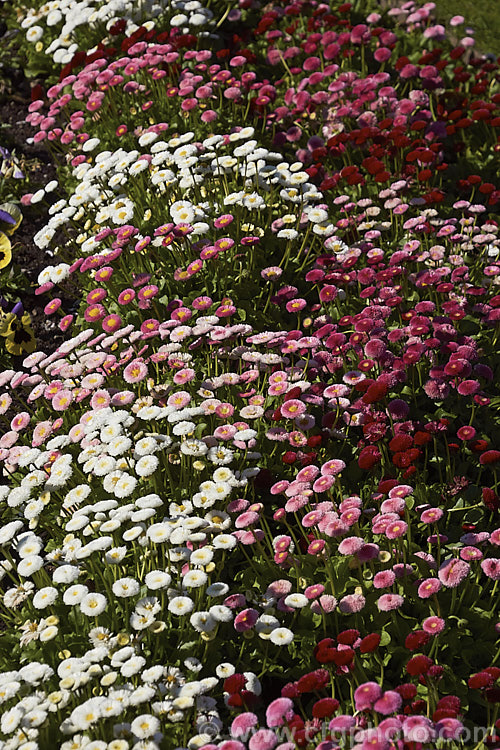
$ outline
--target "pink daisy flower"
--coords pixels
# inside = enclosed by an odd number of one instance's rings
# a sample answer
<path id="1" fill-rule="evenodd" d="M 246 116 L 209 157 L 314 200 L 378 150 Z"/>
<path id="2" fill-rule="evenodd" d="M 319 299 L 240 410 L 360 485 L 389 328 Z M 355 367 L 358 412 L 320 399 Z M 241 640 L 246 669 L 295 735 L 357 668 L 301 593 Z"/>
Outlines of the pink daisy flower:
<path id="1" fill-rule="evenodd" d="M 97 410 L 102 409 L 108 406 L 111 401 L 111 397 L 108 391 L 102 389 L 95 391 L 91 399 L 91 405 L 92 409 Z"/>
<path id="2" fill-rule="evenodd" d="M 297 399 L 290 399 L 283 404 L 280 409 L 282 416 L 286 418 L 294 418 L 302 414 L 306 411 L 306 405 L 301 401 Z"/>
<path id="3" fill-rule="evenodd" d="M 249 630 L 254 627 L 256 623 L 259 616 L 259 612 L 252 608 L 248 608 L 243 610 L 235 617 L 234 622 L 234 627 L 237 632 L 244 632 Z"/>
<path id="4" fill-rule="evenodd" d="M 445 626 L 445 622 L 442 618 L 435 616 L 430 616 L 423 621 L 422 626 L 423 630 L 427 633 L 433 635 L 438 634 L 442 632 Z"/>
<path id="5" fill-rule="evenodd" d="M 322 553 L 325 548 L 326 544 L 325 540 L 314 540 L 308 545 L 307 553 L 313 555 L 318 555 Z"/>
<path id="6" fill-rule="evenodd" d="M 496 558 L 485 558 L 480 564 L 484 574 L 493 580 L 496 581 L 500 580 L 500 559 Z"/>
<path id="7" fill-rule="evenodd" d="M 283 724 L 291 719 L 294 713 L 294 705 L 292 699 L 284 697 L 286 698 L 279 698 L 273 701 L 268 707 L 266 711 L 266 719 L 268 727 L 282 726 Z"/>
<path id="8" fill-rule="evenodd" d="M 47 440 L 51 433 L 52 429 L 52 422 L 48 421 L 39 422 L 36 426 L 33 432 L 32 447 L 37 447 L 43 444 Z"/>
<path id="9" fill-rule="evenodd" d="M 376 682 L 366 682 L 361 685 L 355 690 L 354 695 L 355 705 L 356 711 L 361 711 L 372 708 L 374 704 L 382 695 L 382 689 Z"/>
<path id="10" fill-rule="evenodd" d="M 395 573 L 391 570 L 386 570 L 384 571 L 379 571 L 374 577 L 373 582 L 374 588 L 378 589 L 389 588 L 394 582 L 396 578 Z"/>
<path id="11" fill-rule="evenodd" d="M 321 584 L 314 584 L 307 587 L 304 591 L 305 596 L 309 599 L 315 599 L 323 594 L 326 588 Z"/>
<path id="12" fill-rule="evenodd" d="M 258 725 L 258 717 L 254 714 L 250 712 L 246 712 L 241 714 L 234 719 L 231 725 L 231 736 L 238 737 L 241 735 L 245 735 L 252 729 Z"/>
<path id="13" fill-rule="evenodd" d="M 106 310 L 102 305 L 98 304 L 93 304 L 88 306 L 84 312 L 84 317 L 85 321 L 90 323 L 95 322 L 102 319 L 106 314 Z"/>
<path id="14" fill-rule="evenodd" d="M 377 601 L 377 606 L 379 610 L 385 612 L 395 610 L 402 606 L 404 602 L 404 597 L 400 595 L 394 594 L 383 594 Z"/>
<path id="15" fill-rule="evenodd" d="M 454 588 L 460 585 L 464 579 L 468 576 L 470 569 L 470 565 L 466 562 L 459 559 L 453 558 L 442 563 L 439 569 L 438 576 L 442 584 L 448 588 Z"/>
<path id="16" fill-rule="evenodd" d="M 385 530 L 385 534 L 388 539 L 395 539 L 404 536 L 408 528 L 408 526 L 406 522 L 400 520 L 398 521 L 390 522 L 387 526 Z"/>
<path id="17" fill-rule="evenodd" d="M 316 600 L 312 602 L 311 601 L 310 610 L 316 614 L 320 614 L 324 613 L 328 614 L 332 612 L 336 609 L 337 605 L 337 601 L 335 597 L 327 594 L 323 594 Z"/>
<path id="18" fill-rule="evenodd" d="M 335 475 L 323 475 L 314 481 L 313 488 L 314 492 L 319 493 L 325 492 L 329 490 L 335 483 Z"/>
<path id="19" fill-rule="evenodd" d="M 346 555 L 352 555 L 359 551 L 364 544 L 365 543 L 363 539 L 355 536 L 351 536 L 344 539 L 339 545 L 338 550 L 341 554 Z"/>
<path id="20" fill-rule="evenodd" d="M 431 508 L 422 512 L 420 519 L 423 523 L 433 523 L 438 521 L 443 515 L 442 509 L 438 508 Z"/>

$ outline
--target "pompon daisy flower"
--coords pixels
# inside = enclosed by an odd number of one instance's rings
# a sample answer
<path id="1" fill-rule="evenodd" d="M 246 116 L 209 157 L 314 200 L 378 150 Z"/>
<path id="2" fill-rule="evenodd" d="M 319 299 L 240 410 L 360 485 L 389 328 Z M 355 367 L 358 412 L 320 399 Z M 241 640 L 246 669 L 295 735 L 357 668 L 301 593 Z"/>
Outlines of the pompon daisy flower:
<path id="1" fill-rule="evenodd" d="M 140 458 L 135 465 L 134 470 L 137 475 L 141 477 L 147 477 L 151 476 L 155 472 L 159 465 L 159 459 L 155 456 L 149 455 L 145 455 Z"/>
<path id="2" fill-rule="evenodd" d="M 200 570 L 190 570 L 183 576 L 182 583 L 185 588 L 197 588 L 205 585 L 208 579 L 207 574 Z"/>
<path id="3" fill-rule="evenodd" d="M 49 586 L 45 586 L 47 587 L 40 588 L 36 593 L 33 598 L 33 606 L 37 609 L 44 609 L 52 605 L 56 600 L 58 596 L 58 592 L 56 588 Z"/>
<path id="4" fill-rule="evenodd" d="M 83 614 L 92 617 L 97 617 L 105 611 L 107 606 L 107 598 L 102 594 L 93 592 L 85 595 L 79 602 L 80 609 Z"/>
<path id="5" fill-rule="evenodd" d="M 138 594 L 140 590 L 140 586 L 138 582 L 134 579 L 126 577 L 119 579 L 113 583 L 112 589 L 114 594 L 119 597 L 127 597 L 134 596 Z"/>
<path id="6" fill-rule="evenodd" d="M 189 597 L 183 596 L 176 596 L 171 599 L 168 605 L 168 609 L 172 614 L 180 616 L 185 615 L 191 613 L 194 607 L 194 603 Z"/>
<path id="7" fill-rule="evenodd" d="M 166 571 L 154 570 L 148 573 L 145 578 L 145 582 L 148 589 L 152 590 L 156 590 L 166 588 L 171 584 L 172 579 L 169 573 L 166 572 Z"/>
<path id="8" fill-rule="evenodd" d="M 143 714 L 136 717 L 132 722 L 130 726 L 131 732 L 140 740 L 146 739 L 155 735 L 159 732 L 160 726 L 160 722 L 158 718 L 149 714 Z"/>
<path id="9" fill-rule="evenodd" d="M 294 639 L 294 635 L 292 631 L 285 627 L 277 627 L 270 632 L 269 639 L 273 644 L 280 646 L 286 646 L 290 644 Z"/>

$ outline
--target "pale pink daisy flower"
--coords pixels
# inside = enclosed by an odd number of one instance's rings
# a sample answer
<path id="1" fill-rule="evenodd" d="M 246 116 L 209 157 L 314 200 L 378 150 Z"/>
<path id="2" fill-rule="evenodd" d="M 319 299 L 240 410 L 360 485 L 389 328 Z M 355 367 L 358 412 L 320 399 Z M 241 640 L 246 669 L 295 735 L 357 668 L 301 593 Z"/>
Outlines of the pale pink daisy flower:
<path id="1" fill-rule="evenodd" d="M 353 595 L 348 595 L 342 598 L 339 603 L 339 610 L 345 614 L 354 614 L 361 611 L 365 607 L 366 600 L 364 596 L 360 594 L 351 594 Z"/>
<path id="2" fill-rule="evenodd" d="M 334 476 L 341 472 L 346 466 L 345 462 L 339 459 L 331 459 L 321 466 L 321 474 L 326 475 Z"/>
<path id="3" fill-rule="evenodd" d="M 126 366 L 123 372 L 123 377 L 126 383 L 136 383 L 142 381 L 148 374 L 148 368 L 144 361 L 137 359 L 135 359 Z"/>
<path id="4" fill-rule="evenodd" d="M 311 603 L 310 607 L 311 611 L 316 614 L 320 614 L 324 613 L 328 614 L 332 612 L 336 609 L 337 605 L 337 599 L 332 595 L 326 594 L 322 594 L 319 598 Z"/>
<path id="5" fill-rule="evenodd" d="M 22 431 L 29 425 L 31 417 L 27 412 L 20 412 L 13 418 L 10 425 L 12 430 L 18 432 Z"/>
<path id="6" fill-rule="evenodd" d="M 282 416 L 286 418 L 293 418 L 302 414 L 306 411 L 306 405 L 301 401 L 297 399 L 290 399 L 283 404 L 280 409 Z"/>
<path id="7" fill-rule="evenodd" d="M 377 601 L 377 606 L 379 610 L 384 612 L 391 611 L 397 609 L 403 605 L 404 601 L 404 597 L 400 595 L 394 594 L 383 594 Z"/>
<path id="8" fill-rule="evenodd" d="M 52 404 L 53 408 L 57 411 L 63 411 L 67 409 L 71 404 L 73 400 L 73 393 L 68 389 L 62 389 L 55 394 L 52 399 Z"/>

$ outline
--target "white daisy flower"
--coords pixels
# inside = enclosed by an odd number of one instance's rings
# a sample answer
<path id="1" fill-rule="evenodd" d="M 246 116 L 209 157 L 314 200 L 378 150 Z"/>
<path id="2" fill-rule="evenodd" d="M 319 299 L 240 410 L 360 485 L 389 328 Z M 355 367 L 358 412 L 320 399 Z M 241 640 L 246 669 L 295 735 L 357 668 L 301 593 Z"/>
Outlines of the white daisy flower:
<path id="1" fill-rule="evenodd" d="M 294 635 L 292 631 L 285 627 L 278 627 L 273 630 L 269 636 L 269 640 L 276 645 L 285 646 L 291 643 L 294 639 Z"/>
<path id="2" fill-rule="evenodd" d="M 197 588 L 203 586 L 207 582 L 208 578 L 207 574 L 200 570 L 189 570 L 184 576 L 182 581 L 183 587 L 188 588 Z"/>
<path id="3" fill-rule="evenodd" d="M 107 604 L 107 599 L 103 594 L 92 592 L 85 595 L 80 602 L 80 609 L 82 613 L 88 616 L 96 617 L 106 610 Z"/>
<path id="4" fill-rule="evenodd" d="M 148 573 L 145 578 L 145 582 L 148 589 L 152 590 L 156 590 L 166 588 L 171 584 L 171 578 L 170 574 L 165 571 L 157 570 L 153 570 Z"/>
<path id="5" fill-rule="evenodd" d="M 33 606 L 37 609 L 43 609 L 53 604 L 58 597 L 58 593 L 56 588 L 48 586 L 42 588 L 37 591 L 33 598 Z"/>
<path id="6" fill-rule="evenodd" d="M 125 577 L 117 580 L 113 583 L 112 590 L 115 595 L 119 597 L 127 597 L 134 596 L 138 594 L 140 590 L 140 584 L 134 579 L 129 577 Z"/>
<path id="7" fill-rule="evenodd" d="M 169 601 L 168 609 L 171 613 L 180 616 L 185 615 L 191 613 L 194 607 L 194 603 L 189 597 L 183 596 L 176 596 Z"/>

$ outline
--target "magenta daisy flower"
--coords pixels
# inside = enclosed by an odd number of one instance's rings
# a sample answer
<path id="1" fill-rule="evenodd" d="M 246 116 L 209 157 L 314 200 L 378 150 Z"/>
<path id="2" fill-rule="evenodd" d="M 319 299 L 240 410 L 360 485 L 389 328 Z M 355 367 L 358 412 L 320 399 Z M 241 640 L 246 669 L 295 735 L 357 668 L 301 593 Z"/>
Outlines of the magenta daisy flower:
<path id="1" fill-rule="evenodd" d="M 355 705 L 356 711 L 361 711 L 372 708 L 374 704 L 382 695 L 382 689 L 376 682 L 367 682 L 362 684 L 355 690 L 354 695 Z"/>
<path id="2" fill-rule="evenodd" d="M 116 314 L 110 314 L 103 318 L 101 324 L 104 331 L 108 333 L 113 333 L 123 326 L 123 324 L 120 316 Z"/>
<path id="3" fill-rule="evenodd" d="M 105 317 L 106 313 L 105 309 L 102 305 L 98 304 L 93 304 L 88 306 L 84 312 L 84 319 L 89 323 L 96 322 L 100 320 Z"/>
<path id="4" fill-rule="evenodd" d="M 61 299 L 59 298 L 55 298 L 49 302 L 44 308 L 44 313 L 47 315 L 51 315 L 55 313 L 60 307 L 62 303 Z"/>
<path id="5" fill-rule="evenodd" d="M 220 229 L 232 223 L 234 219 L 233 215 L 229 214 L 223 214 L 214 220 L 214 228 Z"/>
<path id="6" fill-rule="evenodd" d="M 206 296 L 199 296 L 194 299 L 192 303 L 193 308 L 199 310 L 205 310 L 209 309 L 212 305 L 213 301 L 210 297 Z"/>
<path id="7" fill-rule="evenodd" d="M 441 589 L 442 585 L 441 581 L 436 578 L 428 578 L 421 582 L 418 588 L 418 596 L 423 599 L 429 598 L 436 593 Z"/>
<path id="8" fill-rule="evenodd" d="M 476 435 L 476 431 L 474 427 L 470 426 L 464 426 L 459 428 L 457 432 L 457 437 L 461 440 L 465 441 L 469 441 L 473 439 Z"/>
<path id="9" fill-rule="evenodd" d="M 122 291 L 118 296 L 117 300 L 120 305 L 124 305 L 128 304 L 134 300 L 136 295 L 135 290 L 131 288 L 127 288 Z"/>
<path id="10" fill-rule="evenodd" d="M 373 708 L 376 712 L 384 715 L 388 715 L 398 711 L 402 704 L 402 697 L 396 691 L 388 690 L 374 703 Z"/>
<path id="11" fill-rule="evenodd" d="M 112 277 L 113 273 L 113 268 L 110 266 L 104 266 L 97 270 L 94 277 L 97 282 L 106 282 Z"/>
<path id="12" fill-rule="evenodd" d="M 229 250 L 234 246 L 235 242 L 231 238 L 226 237 L 220 238 L 215 241 L 214 246 L 219 252 L 223 252 Z"/>

